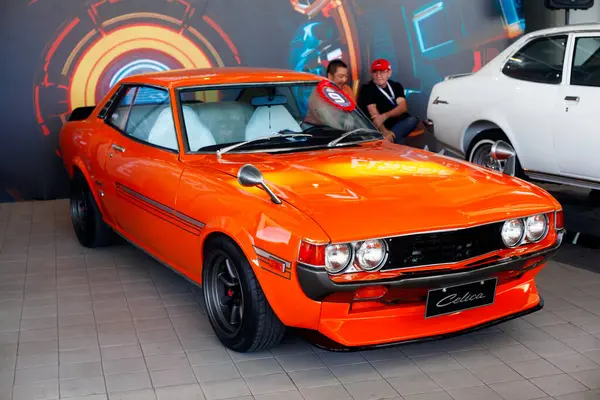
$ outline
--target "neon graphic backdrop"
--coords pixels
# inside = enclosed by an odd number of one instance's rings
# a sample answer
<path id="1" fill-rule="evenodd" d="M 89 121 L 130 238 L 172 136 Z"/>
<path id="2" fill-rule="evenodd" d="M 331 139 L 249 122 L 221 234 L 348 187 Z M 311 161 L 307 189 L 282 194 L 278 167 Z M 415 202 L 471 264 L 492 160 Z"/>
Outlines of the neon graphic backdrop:
<path id="1" fill-rule="evenodd" d="M 0 201 L 55 198 L 66 196 L 68 187 L 56 147 L 58 133 L 74 107 L 96 104 L 121 78 L 142 73 L 187 68 L 230 66 L 253 66 L 286 68 L 324 75 L 329 61 L 340 58 L 349 65 L 349 84 L 357 96 L 361 85 L 369 79 L 369 67 L 372 60 L 383 57 L 391 61 L 394 79 L 399 80 L 406 89 L 410 112 L 423 118 L 430 88 L 447 74 L 476 71 L 525 31 L 521 0 L 189 0 L 5 0 L 5 13 L 0 15 L 0 40 L 6 48 L 9 73 L 4 75 L 6 91 L 17 96 L 0 110 L 4 131 L 0 148 Z"/>

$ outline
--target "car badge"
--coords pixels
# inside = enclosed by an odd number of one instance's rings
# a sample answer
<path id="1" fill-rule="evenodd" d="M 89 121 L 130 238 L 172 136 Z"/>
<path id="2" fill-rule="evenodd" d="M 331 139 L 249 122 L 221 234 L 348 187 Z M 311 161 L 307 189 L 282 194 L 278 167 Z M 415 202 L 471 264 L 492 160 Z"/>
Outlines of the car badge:
<path id="1" fill-rule="evenodd" d="M 324 99 L 330 104 L 347 112 L 353 111 L 356 107 L 355 103 L 350 99 L 343 94 L 335 85 L 328 81 L 324 80 L 318 84 L 316 89 L 319 95 Z"/>

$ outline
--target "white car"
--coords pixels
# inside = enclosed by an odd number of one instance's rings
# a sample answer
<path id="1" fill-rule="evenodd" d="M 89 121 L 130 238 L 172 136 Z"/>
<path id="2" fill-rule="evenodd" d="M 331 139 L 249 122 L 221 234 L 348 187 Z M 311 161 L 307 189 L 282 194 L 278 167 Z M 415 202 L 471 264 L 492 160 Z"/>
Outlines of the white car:
<path id="1" fill-rule="evenodd" d="M 434 134 L 440 146 L 474 163 L 500 170 L 504 168 L 504 161 L 491 156 L 492 145 L 499 140 L 507 141 L 516 151 L 516 175 L 533 180 L 578 186 L 598 190 L 600 186 L 600 24 L 585 24 L 540 30 L 523 36 L 475 73 L 450 76 L 434 86 L 429 99 L 427 117 L 433 124 Z"/>

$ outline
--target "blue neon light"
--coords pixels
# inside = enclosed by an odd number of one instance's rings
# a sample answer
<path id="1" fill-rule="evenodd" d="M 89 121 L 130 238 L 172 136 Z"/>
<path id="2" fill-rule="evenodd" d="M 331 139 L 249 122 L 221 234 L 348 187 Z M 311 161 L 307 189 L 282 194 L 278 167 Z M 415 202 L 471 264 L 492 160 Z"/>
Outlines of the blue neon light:
<path id="1" fill-rule="evenodd" d="M 443 46 L 453 43 L 454 41 L 453 39 L 434 45 L 426 47 L 424 43 L 423 34 L 421 28 L 421 22 L 434 15 L 444 10 L 444 1 L 439 1 L 421 10 L 414 14 L 413 19 L 413 25 L 414 23 L 417 39 L 422 53 L 434 50 Z"/>
<path id="2" fill-rule="evenodd" d="M 410 25 L 408 24 L 406 12 L 404 6 L 401 7 L 403 17 L 409 40 L 409 49 L 411 54 L 411 58 L 413 69 L 413 74 L 415 77 L 419 75 L 418 74 L 416 63 L 415 54 L 412 37 L 409 27 Z"/>
<path id="3" fill-rule="evenodd" d="M 520 9 L 522 6 L 521 2 L 517 0 L 498 0 L 500 4 L 502 11 L 505 24 L 508 26 L 515 24 L 520 25 L 521 30 L 525 30 L 525 22 Z"/>
<path id="4" fill-rule="evenodd" d="M 148 59 L 139 59 L 141 60 L 136 60 L 124 66 L 115 73 L 109 84 L 111 88 L 120 80 L 128 76 L 133 75 L 137 73 L 154 72 L 160 72 L 169 70 L 169 67 L 164 64 L 154 60 Z"/>

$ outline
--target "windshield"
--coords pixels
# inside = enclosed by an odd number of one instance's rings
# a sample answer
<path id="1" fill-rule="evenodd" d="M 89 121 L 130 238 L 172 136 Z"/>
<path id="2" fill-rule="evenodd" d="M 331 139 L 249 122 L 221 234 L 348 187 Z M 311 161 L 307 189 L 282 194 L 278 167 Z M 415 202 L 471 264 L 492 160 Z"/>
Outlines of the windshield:
<path id="1" fill-rule="evenodd" d="M 258 151 L 295 151 L 305 149 L 323 148 L 349 131 L 358 131 L 339 140 L 339 145 L 349 145 L 381 138 L 373 125 L 358 109 L 353 101 L 349 99 L 329 81 L 303 83 L 267 84 L 205 88 L 181 89 L 179 95 L 184 125 L 183 136 L 186 143 L 188 152 L 212 153 L 226 150 L 232 153 Z M 297 132 L 304 135 L 290 135 Z M 260 140 L 265 137 L 270 140 Z"/>

